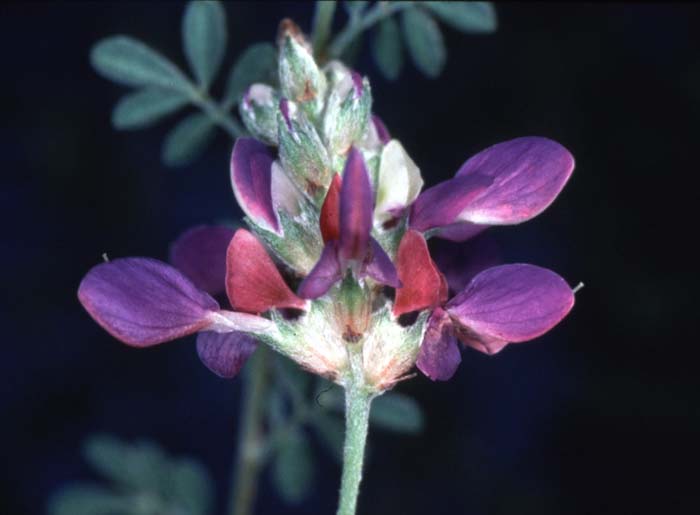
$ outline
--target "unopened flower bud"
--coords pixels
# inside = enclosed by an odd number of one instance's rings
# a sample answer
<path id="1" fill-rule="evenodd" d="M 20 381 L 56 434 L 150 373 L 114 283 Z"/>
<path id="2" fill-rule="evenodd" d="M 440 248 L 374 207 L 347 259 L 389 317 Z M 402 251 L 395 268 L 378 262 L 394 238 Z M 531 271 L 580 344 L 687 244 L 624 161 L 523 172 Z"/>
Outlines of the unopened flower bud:
<path id="1" fill-rule="evenodd" d="M 279 38 L 280 51 L 279 66 L 279 77 L 282 95 L 300 104 L 311 104 L 313 113 L 319 112 L 323 104 L 322 100 L 326 87 L 326 80 L 324 75 L 318 67 L 313 57 L 312 48 L 297 25 L 289 19 L 285 19 L 280 23 Z"/>
<path id="2" fill-rule="evenodd" d="M 334 84 L 327 103 L 323 121 L 323 127 L 324 135 L 330 151 L 334 154 L 345 154 L 352 145 L 361 141 L 365 135 L 369 126 L 372 100 L 369 82 L 354 71 L 348 71 L 344 74 L 337 68 L 332 70 Z"/>
<path id="3" fill-rule="evenodd" d="M 277 113 L 279 102 L 279 94 L 270 86 L 263 84 L 253 84 L 244 95 L 240 105 L 240 115 L 243 122 L 248 131 L 257 139 L 262 141 L 267 144 L 276 146 L 278 142 Z"/>
<path id="4" fill-rule="evenodd" d="M 331 179 L 331 163 L 327 150 L 314 126 L 296 104 L 285 99 L 281 99 L 278 112 L 279 150 L 280 158 L 285 169 L 301 191 L 307 194 L 318 206 L 322 202 Z"/>

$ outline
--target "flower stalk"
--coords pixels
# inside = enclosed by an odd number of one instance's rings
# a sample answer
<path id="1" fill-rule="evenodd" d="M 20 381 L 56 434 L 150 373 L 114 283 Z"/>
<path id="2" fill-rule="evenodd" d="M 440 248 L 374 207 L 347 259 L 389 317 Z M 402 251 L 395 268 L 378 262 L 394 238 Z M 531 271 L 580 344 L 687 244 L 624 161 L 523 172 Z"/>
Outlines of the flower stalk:
<path id="1" fill-rule="evenodd" d="M 341 481 L 340 496 L 337 515 L 354 515 L 356 511 L 357 501 L 362 474 L 371 402 L 376 394 L 365 384 L 364 373 L 362 367 L 362 349 L 352 345 L 348 350 L 350 361 L 349 377 L 345 389 L 346 411 L 345 409 L 346 428 L 343 457 L 343 468 Z"/>

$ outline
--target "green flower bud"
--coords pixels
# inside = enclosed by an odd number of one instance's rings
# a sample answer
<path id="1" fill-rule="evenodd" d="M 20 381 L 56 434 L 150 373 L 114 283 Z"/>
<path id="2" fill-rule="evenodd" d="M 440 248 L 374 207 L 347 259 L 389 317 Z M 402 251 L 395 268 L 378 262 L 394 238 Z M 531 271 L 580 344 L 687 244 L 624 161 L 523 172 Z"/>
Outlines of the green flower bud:
<path id="1" fill-rule="evenodd" d="M 297 25 L 289 19 L 281 21 L 279 40 L 280 49 L 279 68 L 279 77 L 282 95 L 287 98 L 299 104 L 312 116 L 317 115 L 322 110 L 326 87 L 326 80 L 324 75 L 318 67 L 313 57 L 313 53 L 310 45 Z"/>
<path id="2" fill-rule="evenodd" d="M 334 84 L 327 103 L 323 121 L 323 133 L 329 149 L 333 154 L 345 154 L 352 145 L 360 142 L 364 137 L 370 124 L 372 98 L 369 82 L 357 73 L 346 69 L 343 71 L 340 64 L 330 67 L 329 75 Z"/>
<path id="3" fill-rule="evenodd" d="M 266 144 L 278 146 L 278 139 L 277 112 L 279 103 L 279 95 L 272 87 L 262 84 L 253 84 L 244 95 L 239 107 L 240 116 L 245 126 L 252 136 Z"/>
<path id="4" fill-rule="evenodd" d="M 332 177 L 331 161 L 324 143 L 313 125 L 295 103 L 282 98 L 278 112 L 279 156 L 285 169 L 298 187 L 303 192 L 318 205 L 322 203 L 328 186 Z"/>

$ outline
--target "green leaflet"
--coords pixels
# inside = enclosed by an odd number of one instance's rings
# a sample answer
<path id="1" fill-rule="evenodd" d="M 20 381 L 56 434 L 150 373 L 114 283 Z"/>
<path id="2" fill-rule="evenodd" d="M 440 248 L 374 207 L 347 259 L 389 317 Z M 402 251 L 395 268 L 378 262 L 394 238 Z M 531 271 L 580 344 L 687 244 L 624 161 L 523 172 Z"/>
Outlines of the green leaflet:
<path id="1" fill-rule="evenodd" d="M 407 9 L 402 12 L 402 28 L 407 47 L 415 65 L 422 73 L 431 78 L 436 78 L 443 70 L 446 60 L 446 50 L 440 29 L 435 21 L 427 14 L 419 9 Z"/>
<path id="2" fill-rule="evenodd" d="M 184 52 L 199 85 L 204 89 L 208 88 L 218 71 L 225 53 L 227 38 L 227 33 L 225 11 L 221 3 L 217 1 L 207 0 L 195 0 L 187 4 L 183 18 L 182 33 Z"/>
<path id="3" fill-rule="evenodd" d="M 226 89 L 226 95 L 225 102 L 229 104 L 237 103 L 251 84 L 260 82 L 272 85 L 276 84 L 277 66 L 277 51 L 273 45 L 268 43 L 258 43 L 250 46 L 243 52 L 234 65 L 230 73 Z"/>
<path id="4" fill-rule="evenodd" d="M 161 449 L 153 444 L 142 442 L 132 445 L 126 444 L 115 438 L 107 435 L 99 435 L 91 438 L 86 442 L 84 449 L 85 458 L 103 477 L 126 488 L 141 489 L 157 489 L 160 483 L 160 473 L 166 462 L 165 456 Z"/>
<path id="5" fill-rule="evenodd" d="M 110 515 L 131 513 L 130 509 L 133 503 L 125 496 L 114 493 L 107 488 L 85 483 L 73 485 L 52 496 L 49 502 L 47 511 L 49 515 Z"/>
<path id="6" fill-rule="evenodd" d="M 437 1 L 421 2 L 424 7 L 428 9 L 444 23 L 466 33 L 491 33 L 495 31 L 497 27 L 497 16 L 492 2 Z"/>
<path id="7" fill-rule="evenodd" d="M 169 166 L 183 166 L 190 163 L 202 153 L 213 136 L 215 131 L 215 127 L 211 119 L 206 114 L 197 113 L 188 116 L 179 122 L 168 134 L 164 142 L 162 153 L 162 158 L 165 164 Z"/>
<path id="8" fill-rule="evenodd" d="M 373 426 L 378 427 L 396 432 L 414 434 L 421 432 L 424 425 L 424 417 L 420 407 L 412 398 L 395 392 L 389 392 L 376 398 L 373 402 L 372 409 L 370 413 L 370 422 Z"/>
<path id="9" fill-rule="evenodd" d="M 397 23 L 394 18 L 388 17 L 381 22 L 376 32 L 372 47 L 373 57 L 382 75 L 389 80 L 396 80 L 398 77 L 403 66 L 403 59 L 402 46 L 399 28 Z"/>
<path id="10" fill-rule="evenodd" d="M 154 86 L 178 91 L 189 95 L 192 90 L 192 85 L 181 71 L 165 57 L 145 44 L 133 38 L 126 36 L 114 36 L 103 39 L 93 47 L 90 55 L 91 63 L 98 73 L 115 82 L 129 86 Z"/>
<path id="11" fill-rule="evenodd" d="M 314 473 L 315 467 L 313 454 L 307 437 L 301 430 L 292 430 L 280 444 L 272 466 L 272 477 L 273 483 L 281 498 L 286 502 L 293 504 L 299 503 L 309 494 L 314 482 Z"/>
<path id="12" fill-rule="evenodd" d="M 214 497 L 211 480 L 205 469 L 197 462 L 187 459 L 170 461 L 166 476 L 167 480 L 163 490 L 164 497 L 169 505 L 176 506 L 189 515 L 205 515 L 210 513 Z"/>
<path id="13" fill-rule="evenodd" d="M 116 105 L 112 113 L 112 124 L 116 129 L 129 130 L 144 128 L 152 125 L 164 117 L 175 112 L 186 105 L 189 101 L 188 97 L 177 91 L 158 88 L 148 88 L 125 95 Z"/>
<path id="14" fill-rule="evenodd" d="M 362 14 L 367 7 L 370 1 L 358 0 L 351 0 L 349 1 L 345 1 L 344 4 L 345 9 L 349 16 L 352 18 L 356 17 Z"/>

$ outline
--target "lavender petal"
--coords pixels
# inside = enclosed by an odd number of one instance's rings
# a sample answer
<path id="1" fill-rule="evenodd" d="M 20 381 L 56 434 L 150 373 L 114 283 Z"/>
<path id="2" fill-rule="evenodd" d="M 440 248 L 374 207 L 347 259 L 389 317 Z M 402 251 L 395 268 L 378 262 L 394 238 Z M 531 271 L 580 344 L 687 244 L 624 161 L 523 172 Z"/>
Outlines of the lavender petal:
<path id="1" fill-rule="evenodd" d="M 311 299 L 315 299 L 323 295 L 338 281 L 342 278 L 342 271 L 338 260 L 337 251 L 337 241 L 329 241 L 324 247 L 319 260 L 311 271 L 299 286 L 297 294 L 302 298 Z"/>
<path id="2" fill-rule="evenodd" d="M 116 338 L 131 346 L 144 347 L 175 339 L 201 330 L 210 325 L 209 315 L 219 309 L 218 303 L 207 293 L 199 289 L 188 279 L 176 269 L 162 262 L 147 258 L 123 258 L 100 264 L 92 268 L 81 282 L 78 292 L 80 302 L 96 322 Z"/>
<path id="3" fill-rule="evenodd" d="M 429 321 L 419 353 L 416 365 L 421 372 L 434 381 L 447 381 L 453 376 L 461 362 L 460 350 L 452 330 L 449 318 L 442 309 L 438 308 L 434 312 Z"/>
<path id="4" fill-rule="evenodd" d="M 198 333 L 197 340 L 197 354 L 206 367 L 217 375 L 223 378 L 233 378 L 238 374 L 245 363 L 256 349 L 258 344 L 257 339 L 241 332 L 220 333 L 207 331 Z"/>
<path id="5" fill-rule="evenodd" d="M 490 268 L 477 275 L 462 292 L 447 303 L 446 310 L 452 318 L 457 336 L 466 344 L 488 353 L 498 352 L 506 343 L 524 342 L 540 336 L 560 322 L 573 306 L 575 296 L 565 280 L 550 270 L 527 264 L 513 264 Z"/>
<path id="6" fill-rule="evenodd" d="M 353 147 L 350 151 L 345 165 L 340 193 L 340 226 L 339 255 L 342 261 L 355 260 L 362 260 L 366 254 L 372 225 L 373 209 L 373 196 L 369 176 L 361 152 Z"/>
<path id="7" fill-rule="evenodd" d="M 196 286 L 212 295 L 217 295 L 225 292 L 226 256 L 226 251 L 235 231 L 230 228 L 222 226 L 197 226 L 183 233 L 170 247 L 170 263 L 186 275 Z"/>
<path id="8" fill-rule="evenodd" d="M 567 149 L 555 141 L 541 137 L 523 137 L 494 145 L 477 154 L 464 163 L 455 177 L 467 177 L 473 175 L 484 175 L 493 178 L 493 184 L 463 211 L 458 219 L 474 223 L 498 225 L 515 224 L 528 220 L 540 213 L 553 202 L 570 177 L 574 167 L 574 159 Z"/>
<path id="9" fill-rule="evenodd" d="M 378 242 L 374 238 L 370 238 L 369 251 L 363 265 L 362 274 L 370 277 L 379 283 L 395 288 L 399 288 L 403 285 L 399 279 L 397 270 L 389 257 Z"/>
<path id="10" fill-rule="evenodd" d="M 279 234 L 280 230 L 278 219 L 273 207 L 271 185 L 271 169 L 273 161 L 273 156 L 265 145 L 255 139 L 242 137 L 236 140 L 231 159 L 231 177 L 234 194 L 243 211 L 256 223 Z"/>

